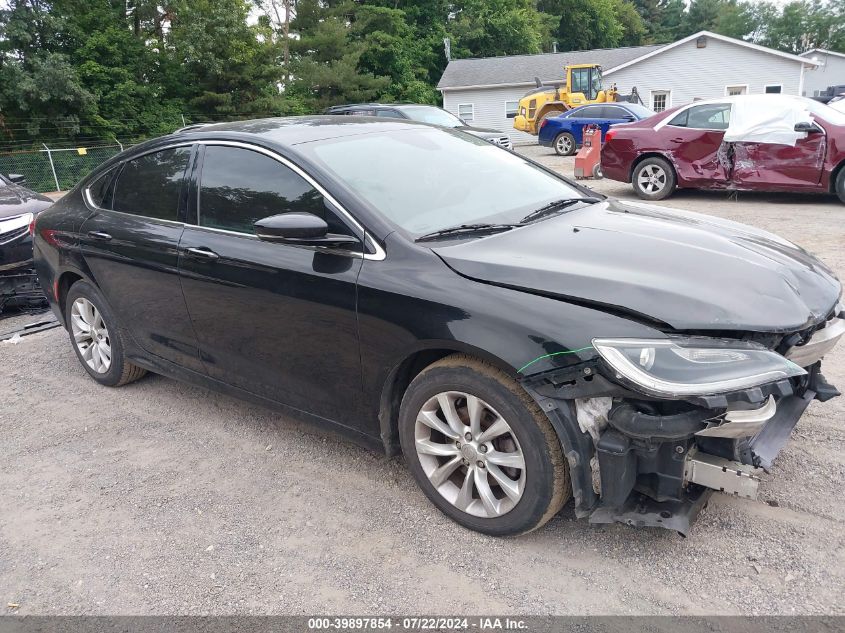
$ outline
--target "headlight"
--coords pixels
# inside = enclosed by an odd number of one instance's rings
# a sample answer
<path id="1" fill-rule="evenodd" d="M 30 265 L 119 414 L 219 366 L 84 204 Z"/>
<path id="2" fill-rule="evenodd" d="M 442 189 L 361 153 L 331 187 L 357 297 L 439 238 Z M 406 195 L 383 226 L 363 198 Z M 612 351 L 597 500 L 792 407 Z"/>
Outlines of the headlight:
<path id="1" fill-rule="evenodd" d="M 724 339 L 696 338 L 674 338 L 670 339 L 593 339 L 593 346 L 607 364 L 616 372 L 618 377 L 631 383 L 639 390 L 656 396 L 667 397 L 716 394 L 753 387 L 782 379 L 805 374 L 805 370 L 778 354 L 767 349 L 760 344 Z"/>

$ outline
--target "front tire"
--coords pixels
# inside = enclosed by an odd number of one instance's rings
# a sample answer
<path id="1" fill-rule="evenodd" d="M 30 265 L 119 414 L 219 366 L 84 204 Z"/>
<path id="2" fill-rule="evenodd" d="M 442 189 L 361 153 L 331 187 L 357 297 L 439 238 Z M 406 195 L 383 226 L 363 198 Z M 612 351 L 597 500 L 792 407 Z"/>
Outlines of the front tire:
<path id="1" fill-rule="evenodd" d="M 568 471 L 559 441 L 547 417 L 517 382 L 497 368 L 466 355 L 453 355 L 430 365 L 411 382 L 402 400 L 399 423 L 400 439 L 405 458 L 418 484 L 429 499 L 445 514 L 467 528 L 495 536 L 518 535 L 537 529 L 554 516 L 571 496 Z"/>
<path id="2" fill-rule="evenodd" d="M 835 183 L 835 191 L 839 198 L 841 202 L 845 203 L 845 165 L 839 171 Z"/>
<path id="3" fill-rule="evenodd" d="M 138 379 L 146 374 L 146 370 L 132 364 L 125 359 L 122 333 L 110 308 L 99 290 L 88 282 L 78 281 L 70 288 L 65 301 L 65 316 L 67 329 L 74 349 L 83 367 L 94 380 L 103 385 L 114 387 L 125 385 Z"/>
<path id="4" fill-rule="evenodd" d="M 577 145 L 573 135 L 568 132 L 563 132 L 556 137 L 553 144 L 556 153 L 561 156 L 569 156 L 575 153 Z"/>
<path id="5" fill-rule="evenodd" d="M 651 200 L 661 200 L 670 196 L 676 188 L 676 179 L 674 170 L 670 163 L 663 158 L 655 157 L 649 157 L 637 164 L 632 175 L 632 185 L 636 194 L 642 199 Z"/>

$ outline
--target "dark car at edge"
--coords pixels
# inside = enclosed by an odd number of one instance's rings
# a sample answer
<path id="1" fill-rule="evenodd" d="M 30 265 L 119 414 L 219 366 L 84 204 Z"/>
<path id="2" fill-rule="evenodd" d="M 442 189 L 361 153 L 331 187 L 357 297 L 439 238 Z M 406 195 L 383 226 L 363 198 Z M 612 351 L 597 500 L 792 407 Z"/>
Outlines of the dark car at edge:
<path id="1" fill-rule="evenodd" d="M 716 218 L 603 198 L 535 163 L 459 131 L 399 120 L 356 117 L 304 117 L 212 125 L 143 143 L 109 160 L 36 220 L 34 246 L 38 275 L 84 369 L 101 385 L 122 386 L 150 371 L 221 391 L 303 417 L 392 456 L 401 452 L 421 489 L 439 509 L 465 527 L 496 535 L 521 534 L 543 525 L 571 499 L 577 517 L 686 532 L 714 489 L 753 498 L 761 469 L 768 469 L 809 403 L 839 395 L 821 374 L 822 359 L 845 331 L 840 283 L 829 269 L 806 251 L 769 233 Z"/>
<path id="2" fill-rule="evenodd" d="M 366 104 L 352 104 L 332 106 L 325 110 L 324 114 L 339 115 L 373 116 L 380 117 L 404 119 L 460 130 L 507 149 L 513 149 L 512 141 L 509 135 L 499 130 L 479 127 L 471 125 L 456 115 L 441 108 L 423 104 L 392 104 L 368 103 Z"/>
<path id="3" fill-rule="evenodd" d="M 25 177 L 19 174 L 0 175 L 0 312 L 11 305 L 24 306 L 37 302 L 43 305 L 43 294 L 39 289 L 33 267 L 32 243 L 30 233 L 31 226 L 35 217 L 52 204 L 52 200 L 27 188 Z"/>

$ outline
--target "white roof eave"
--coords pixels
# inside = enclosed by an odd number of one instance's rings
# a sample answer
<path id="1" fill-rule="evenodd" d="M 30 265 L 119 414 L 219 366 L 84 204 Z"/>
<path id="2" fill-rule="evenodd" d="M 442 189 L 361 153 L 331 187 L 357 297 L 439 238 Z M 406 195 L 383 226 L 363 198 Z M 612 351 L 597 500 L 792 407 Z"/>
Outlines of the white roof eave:
<path id="1" fill-rule="evenodd" d="M 608 70 L 602 74 L 606 76 L 672 49 L 703 36 L 752 49 L 761 52 L 777 56 L 809 66 L 816 67 L 821 65 L 819 62 L 803 57 L 779 51 L 755 44 L 721 35 L 708 31 L 700 31 L 678 41 L 652 52 Z"/>

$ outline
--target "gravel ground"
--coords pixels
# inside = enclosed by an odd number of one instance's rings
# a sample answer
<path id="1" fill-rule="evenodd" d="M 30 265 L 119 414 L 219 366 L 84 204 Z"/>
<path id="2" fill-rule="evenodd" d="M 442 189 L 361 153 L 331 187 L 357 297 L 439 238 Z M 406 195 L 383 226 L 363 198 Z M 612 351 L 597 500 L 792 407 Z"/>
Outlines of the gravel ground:
<path id="1" fill-rule="evenodd" d="M 698 614 L 845 614 L 845 504 L 841 496 L 845 482 L 845 398 L 811 406 L 762 488 L 758 503 L 715 494 L 687 540 L 666 531 L 633 529 L 620 525 L 594 527 L 575 519 L 570 506 L 538 532 L 516 539 L 496 539 L 464 530 L 437 512 L 417 489 L 401 460 L 388 460 L 301 423 L 221 395 L 156 376 L 114 391 L 92 382 L 78 364 L 63 330 L 55 329 L 0 345 L 0 387 L 7 403 L 0 411 L 0 607 L 12 614 L 288 614 L 341 613 Z M 732 201 L 724 194 L 681 192 L 664 205 L 710 213 L 775 231 L 813 251 L 845 277 L 845 208 L 832 198 L 745 194 Z M 845 346 L 840 346 L 825 362 L 825 373 L 834 384 L 845 387 Z M 570 175 L 574 159 L 560 159 L 542 147 L 520 150 Z M 631 198 L 631 186 L 607 180 L 590 184 L 603 193 Z M 0 320 L 0 331 L 35 317 Z"/>

